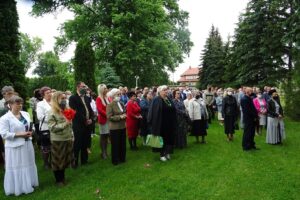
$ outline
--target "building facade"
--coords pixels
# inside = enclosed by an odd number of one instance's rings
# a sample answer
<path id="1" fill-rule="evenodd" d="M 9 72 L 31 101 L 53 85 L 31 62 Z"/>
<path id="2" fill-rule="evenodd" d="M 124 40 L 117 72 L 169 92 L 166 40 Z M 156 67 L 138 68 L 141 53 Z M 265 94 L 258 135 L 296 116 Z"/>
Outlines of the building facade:
<path id="1" fill-rule="evenodd" d="M 199 83 L 199 70 L 201 73 L 201 68 L 197 67 L 192 67 L 190 66 L 181 76 L 181 77 L 178 82 L 180 84 L 178 85 L 185 86 L 190 86 L 195 87 L 197 83 L 198 81 Z"/>

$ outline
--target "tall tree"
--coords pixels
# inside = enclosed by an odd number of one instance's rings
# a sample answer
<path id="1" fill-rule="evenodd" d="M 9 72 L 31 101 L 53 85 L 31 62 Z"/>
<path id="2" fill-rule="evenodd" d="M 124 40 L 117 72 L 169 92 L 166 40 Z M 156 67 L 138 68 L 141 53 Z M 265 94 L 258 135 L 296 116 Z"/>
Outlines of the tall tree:
<path id="1" fill-rule="evenodd" d="M 18 15 L 16 7 L 16 3 L 15 0 L 2 0 L 0 3 L 0 33 L 1 37 L 0 48 L 0 87 L 3 87 L 5 85 L 12 85 L 15 89 L 22 97 L 26 97 L 26 85 L 24 65 L 20 61 L 20 57 L 19 50 L 20 52 L 19 35 L 18 29 L 19 25 L 18 20 Z"/>
<path id="2" fill-rule="evenodd" d="M 232 50 L 231 61 L 226 70 L 225 77 L 228 80 L 236 86 L 241 84 L 254 85 L 259 85 L 261 86 L 267 84 L 274 85 L 285 79 L 288 72 L 292 70 L 291 50 L 294 42 L 289 42 L 283 41 L 288 30 L 292 28 L 285 25 L 289 16 L 293 11 L 293 0 L 286 0 L 282 1 L 278 0 L 271 1 L 267 0 L 253 0 L 248 3 L 246 11 L 240 18 L 235 34 Z"/>
<path id="3" fill-rule="evenodd" d="M 60 67 L 61 69 L 61 65 L 63 65 L 63 64 L 59 59 L 58 55 L 57 55 L 51 51 L 47 51 L 38 55 L 38 62 L 36 67 L 33 72 L 33 74 L 36 74 L 41 77 L 50 76 L 55 75 L 55 74 Z"/>
<path id="4" fill-rule="evenodd" d="M 74 68 L 75 82 L 82 81 L 86 84 L 94 91 L 96 91 L 95 74 L 95 54 L 93 48 L 92 50 L 91 42 L 87 39 L 81 39 L 77 44 L 75 52 L 74 64 Z"/>
<path id="5" fill-rule="evenodd" d="M 95 49 L 96 57 L 98 65 L 101 66 L 105 63 L 109 63 L 120 77 L 122 82 L 126 85 L 133 87 L 135 83 L 134 75 L 140 76 L 141 85 L 151 85 L 157 83 L 157 81 L 167 78 L 166 70 L 173 70 L 183 61 L 184 55 L 188 53 L 192 44 L 189 38 L 189 32 L 187 28 L 188 13 L 180 10 L 178 5 L 177 0 L 167 0 L 163 1 L 149 0 L 124 1 L 118 0 L 110 1 L 104 0 L 102 1 L 96 1 L 89 4 L 79 5 L 73 5 L 72 8 L 75 14 L 75 19 L 64 24 L 63 28 L 65 32 L 61 41 L 63 45 L 67 41 L 79 41 L 82 36 L 90 38 Z"/>
<path id="6" fill-rule="evenodd" d="M 118 77 L 114 69 L 108 64 L 106 64 L 103 69 L 102 67 L 100 71 L 98 68 L 99 72 L 95 74 L 99 75 L 96 77 L 96 81 L 97 80 L 99 84 L 100 83 L 106 84 L 108 88 L 117 88 L 122 85 L 120 79 L 119 75 Z"/>
<path id="7" fill-rule="evenodd" d="M 205 89 L 208 85 L 221 86 L 224 84 L 223 76 L 225 69 L 225 64 L 224 59 L 225 61 L 226 55 L 225 48 L 220 35 L 218 29 L 213 26 L 212 27 L 207 40 L 203 51 L 201 61 L 202 59 L 202 71 L 201 69 L 199 73 L 200 81 L 200 87 Z"/>
<path id="8" fill-rule="evenodd" d="M 31 66 L 32 68 L 32 64 L 36 62 L 38 58 L 38 53 L 41 49 L 43 42 L 41 38 L 37 37 L 29 38 L 31 37 L 27 34 L 21 33 L 20 36 L 20 43 L 21 47 L 20 52 L 20 59 L 23 64 L 25 67 L 25 71 L 26 73 Z"/>

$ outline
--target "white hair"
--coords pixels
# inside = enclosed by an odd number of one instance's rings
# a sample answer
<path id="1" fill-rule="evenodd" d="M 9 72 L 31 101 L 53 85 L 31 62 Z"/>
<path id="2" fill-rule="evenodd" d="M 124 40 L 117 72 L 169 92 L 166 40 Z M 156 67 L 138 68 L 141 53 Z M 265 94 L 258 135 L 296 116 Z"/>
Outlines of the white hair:
<path id="1" fill-rule="evenodd" d="M 161 87 L 160 85 L 157 89 L 158 94 L 159 93 L 164 90 L 169 88 L 167 87 L 169 86 L 163 85 Z"/>
<path id="2" fill-rule="evenodd" d="M 119 91 L 120 93 L 120 90 L 116 88 L 113 88 L 107 95 L 112 98 L 114 98 Z"/>

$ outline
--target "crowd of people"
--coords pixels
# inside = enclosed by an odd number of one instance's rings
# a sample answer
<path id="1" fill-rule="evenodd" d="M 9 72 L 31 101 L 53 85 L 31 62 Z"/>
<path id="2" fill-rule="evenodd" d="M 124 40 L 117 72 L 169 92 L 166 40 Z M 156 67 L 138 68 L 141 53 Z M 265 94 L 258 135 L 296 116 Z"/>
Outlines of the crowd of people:
<path id="1" fill-rule="evenodd" d="M 86 165 L 91 151 L 92 136 L 100 135 L 101 159 L 106 159 L 110 157 L 113 165 L 118 165 L 126 162 L 126 137 L 131 151 L 138 151 L 137 137 L 141 136 L 143 145 L 147 145 L 147 136 L 151 135 L 162 137 L 163 144 L 161 148 L 152 148 L 153 152 L 158 152 L 160 161 L 165 162 L 170 160 L 175 148 L 181 149 L 186 148 L 188 144 L 187 140 L 188 134 L 195 137 L 195 142 L 205 144 L 209 127 L 216 114 L 220 125 L 224 127 L 224 132 L 228 142 L 233 142 L 236 129 L 244 129 L 242 147 L 244 151 L 257 150 L 254 140 L 255 134 L 262 135 L 263 128 L 267 128 L 266 143 L 273 144 L 281 144 L 285 136 L 283 117 L 283 112 L 278 93 L 275 88 L 265 87 L 263 91 L 255 87 L 242 87 L 237 90 L 230 88 L 225 89 L 209 87 L 202 91 L 185 87 L 172 88 L 165 85 L 150 88 L 146 87 L 142 89 L 138 88 L 128 90 L 127 87 L 109 88 L 104 84 L 98 85 L 97 94 L 89 89 L 85 83 L 77 82 L 75 95 L 68 91 L 57 91 L 46 86 L 34 91 L 34 95 L 30 100 L 30 106 L 32 110 L 32 121 L 28 112 L 23 111 L 24 100 L 15 92 L 13 86 L 6 86 L 2 88 L 3 98 L 0 102 L 0 149 L 5 162 L 4 190 L 6 195 L 17 195 L 31 193 L 39 184 L 33 144 L 33 140 L 37 142 L 44 164 L 44 169 L 52 169 L 57 186 L 62 186 L 66 185 L 65 169 L 71 166 L 75 169 L 82 165 Z M 97 123 L 99 127 L 99 135 L 94 131 Z M 73 111 L 74 116 L 70 118 L 66 113 Z M 110 156 L 107 149 L 110 143 L 111 149 Z"/>

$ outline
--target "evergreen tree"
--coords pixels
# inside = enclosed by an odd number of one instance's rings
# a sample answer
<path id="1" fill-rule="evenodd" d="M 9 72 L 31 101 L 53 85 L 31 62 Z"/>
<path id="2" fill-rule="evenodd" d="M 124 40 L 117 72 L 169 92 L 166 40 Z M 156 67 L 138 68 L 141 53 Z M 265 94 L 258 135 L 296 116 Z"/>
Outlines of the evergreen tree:
<path id="1" fill-rule="evenodd" d="M 108 88 L 117 88 L 122 85 L 120 79 L 119 75 L 118 77 L 114 69 L 108 64 L 106 64 L 106 66 L 99 71 L 99 77 L 96 78 L 96 79 L 98 78 L 98 82 L 101 83 L 105 84 Z"/>
<path id="2" fill-rule="evenodd" d="M 200 88 L 206 88 L 208 85 L 221 86 L 224 84 L 223 76 L 225 69 L 225 61 L 226 55 L 225 48 L 220 35 L 218 29 L 213 26 L 212 27 L 208 38 L 206 41 L 205 47 L 203 51 L 201 61 L 202 59 L 202 71 L 201 69 L 199 73 L 200 81 Z"/>
<path id="3" fill-rule="evenodd" d="M 85 83 L 90 88 L 94 91 L 96 91 L 95 74 L 95 54 L 93 48 L 92 50 L 91 42 L 87 39 L 81 39 L 77 44 L 75 52 L 74 64 L 74 68 L 75 82 L 81 81 Z"/>
<path id="4" fill-rule="evenodd" d="M 226 69 L 225 77 L 233 86 L 244 85 L 255 85 L 259 86 L 266 85 L 275 85 L 284 79 L 288 71 L 287 65 L 285 61 L 289 47 L 283 40 L 286 28 L 283 26 L 285 19 L 283 12 L 287 8 L 278 1 L 253 0 L 248 3 L 246 11 L 240 18 L 237 29 L 236 30 L 230 57 L 230 62 Z"/>
<path id="5" fill-rule="evenodd" d="M 18 29 L 19 25 L 18 20 L 18 15 L 16 7 L 16 3 L 15 0 L 2 0 L 0 3 L 0 33 L 1 37 L 0 48 L 0 87 L 3 87 L 5 85 L 12 85 L 16 91 L 24 98 L 26 97 L 26 85 L 24 65 L 20 61 L 20 57 L 19 50 L 20 52 L 19 35 Z"/>

